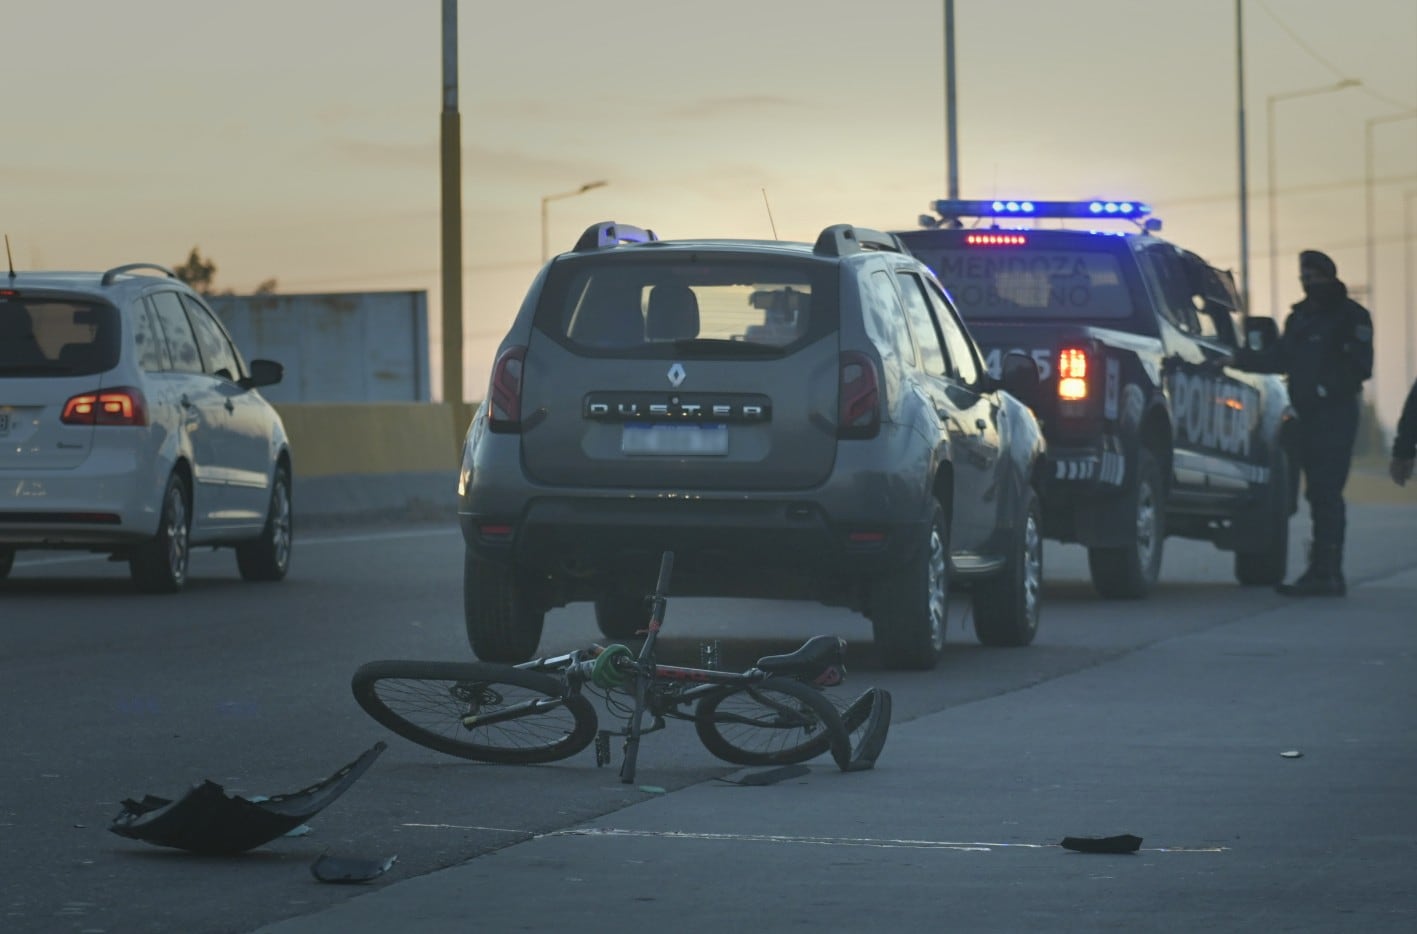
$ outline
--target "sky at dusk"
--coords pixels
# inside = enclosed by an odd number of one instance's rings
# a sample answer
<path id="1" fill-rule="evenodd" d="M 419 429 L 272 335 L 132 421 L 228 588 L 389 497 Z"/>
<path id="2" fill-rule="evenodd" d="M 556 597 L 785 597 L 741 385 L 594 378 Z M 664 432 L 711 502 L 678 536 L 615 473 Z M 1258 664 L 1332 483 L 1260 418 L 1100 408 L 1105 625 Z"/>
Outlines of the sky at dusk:
<path id="1" fill-rule="evenodd" d="M 434 338 L 434 396 L 440 395 L 439 115 L 442 105 L 441 1 L 300 0 L 65 2 L 13 0 L 5 5 L 5 140 L 0 152 L 0 223 L 20 268 L 101 268 L 137 260 L 179 265 L 194 245 L 217 264 L 217 288 L 246 292 L 272 277 L 283 292 L 426 289 Z M 778 237 L 811 240 L 830 223 L 904 229 L 946 190 L 943 0 L 767 0 L 462 3 L 459 9 L 459 108 L 462 122 L 466 398 L 482 397 L 493 353 L 541 261 L 541 198 L 603 180 L 606 186 L 548 204 L 551 252 L 568 249 L 585 226 L 607 219 L 651 227 L 664 237 Z M 1129 197 L 1148 201 L 1164 223 L 1163 235 L 1240 274 L 1235 0 L 955 0 L 960 195 L 1047 198 Z M 1251 311 L 1282 316 L 1299 294 L 1295 255 L 1304 247 L 1326 250 L 1375 316 L 1379 348 L 1374 397 L 1385 422 L 1394 422 L 1407 386 L 1416 243 L 1403 241 L 1417 225 L 1417 10 L 1415 0 L 1244 0 Z M 1268 137 L 1274 131 L 1278 301 L 1270 303 Z M 1374 293 L 1369 295 L 1365 172 L 1372 165 Z M 1362 84 L 1310 95 L 1346 78 Z"/>

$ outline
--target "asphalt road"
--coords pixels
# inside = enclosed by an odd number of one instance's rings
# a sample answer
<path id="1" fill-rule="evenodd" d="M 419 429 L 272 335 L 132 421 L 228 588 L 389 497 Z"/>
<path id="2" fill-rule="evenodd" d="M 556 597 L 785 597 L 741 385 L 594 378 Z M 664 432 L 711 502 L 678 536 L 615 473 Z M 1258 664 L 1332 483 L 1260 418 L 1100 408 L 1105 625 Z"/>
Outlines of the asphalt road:
<path id="1" fill-rule="evenodd" d="M 86 556 L 24 554 L 0 592 L 0 930 L 14 932 L 467 930 L 624 929 L 625 916 L 585 914 L 613 889 L 643 924 L 674 924 L 692 904 L 695 923 L 753 925 L 754 912 L 777 911 L 758 928 L 877 929 L 837 899 L 869 879 L 878 930 L 938 928 L 946 904 L 962 929 L 1416 930 L 1417 656 L 1409 623 L 1417 596 L 1417 505 L 1350 508 L 1349 600 L 1299 603 L 1232 583 L 1229 556 L 1199 543 L 1168 541 L 1162 588 L 1145 604 L 1094 599 L 1079 548 L 1047 548 L 1044 620 L 1036 644 L 1024 650 L 985 649 L 974 643 L 964 599 L 956 602 L 947 658 L 932 674 L 884 672 L 875 664 L 864 619 L 811 604 L 670 599 L 665 654 L 690 660 L 700 639 L 717 638 L 734 666 L 829 631 L 849 639 L 852 687 L 884 686 L 896 697 L 893 731 L 876 771 L 845 776 L 818 762 L 808 780 L 752 791 L 715 781 L 736 771 L 710 757 L 682 723 L 644 740 L 638 778 L 666 794 L 620 784 L 613 769 L 597 770 L 589 751 L 556 765 L 520 769 L 462 762 L 411 745 L 364 717 L 348 691 L 349 674 L 370 658 L 467 658 L 460 618 L 460 538 L 449 523 L 321 531 L 299 537 L 292 577 L 277 586 L 241 583 L 229 551 L 196 555 L 189 591 L 173 598 L 135 594 L 122 567 Z M 294 792 L 328 776 L 382 739 L 389 745 L 367 773 L 297 835 L 236 858 L 203 858 L 122 838 L 107 831 L 124 798 L 174 797 L 207 778 L 244 797 Z M 1056 862 L 1059 836 L 1129 832 L 1146 837 L 1141 862 Z M 321 853 L 398 861 L 370 886 L 321 885 L 307 867 Z M 598 638 L 586 605 L 551 613 L 544 648 L 553 652 Z M 867 855 L 822 844 L 764 853 L 755 836 L 875 840 Z M 946 843 L 1003 839 L 1000 860 L 939 859 Z M 718 835 L 699 852 L 662 839 L 668 830 Z M 1113 893 L 1107 909 L 1080 897 L 1097 885 Z M 610 842 L 584 843 L 594 826 L 618 828 Z M 1304 525 L 1295 519 L 1295 566 Z"/>

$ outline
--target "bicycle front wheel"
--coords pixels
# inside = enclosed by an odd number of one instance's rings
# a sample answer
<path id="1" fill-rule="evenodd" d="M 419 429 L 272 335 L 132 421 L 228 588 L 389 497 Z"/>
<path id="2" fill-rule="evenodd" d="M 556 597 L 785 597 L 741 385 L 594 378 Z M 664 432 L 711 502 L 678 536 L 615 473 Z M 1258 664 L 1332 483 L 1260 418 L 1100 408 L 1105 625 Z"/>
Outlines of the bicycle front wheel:
<path id="1" fill-rule="evenodd" d="M 704 747 L 715 756 L 731 763 L 749 766 L 795 764 L 811 759 L 830 749 L 834 740 L 844 741 L 846 733 L 836 708 L 820 691 L 789 678 L 773 677 L 759 683 L 710 695 L 698 703 L 695 712 L 695 728 Z"/>
<path id="2" fill-rule="evenodd" d="M 595 710 L 588 700 L 578 695 L 566 696 L 559 678 L 502 665 L 471 662 L 431 662 L 394 660 L 369 662 L 357 669 L 351 684 L 357 702 L 371 717 L 397 734 L 427 748 L 466 759 L 505 764 L 535 764 L 564 759 L 584 749 L 594 738 L 598 725 Z"/>

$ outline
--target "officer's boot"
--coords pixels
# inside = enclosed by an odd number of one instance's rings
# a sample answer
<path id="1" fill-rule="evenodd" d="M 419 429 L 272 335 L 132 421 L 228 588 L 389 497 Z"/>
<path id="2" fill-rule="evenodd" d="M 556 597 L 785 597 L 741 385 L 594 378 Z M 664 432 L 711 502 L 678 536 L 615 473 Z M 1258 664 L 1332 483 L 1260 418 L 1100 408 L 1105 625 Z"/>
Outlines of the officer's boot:
<path id="1" fill-rule="evenodd" d="M 1311 546 L 1309 565 L 1303 574 L 1291 584 L 1281 584 L 1277 589 L 1282 594 L 1301 597 L 1320 596 L 1346 596 L 1346 586 L 1341 569 L 1341 546 L 1315 543 Z"/>

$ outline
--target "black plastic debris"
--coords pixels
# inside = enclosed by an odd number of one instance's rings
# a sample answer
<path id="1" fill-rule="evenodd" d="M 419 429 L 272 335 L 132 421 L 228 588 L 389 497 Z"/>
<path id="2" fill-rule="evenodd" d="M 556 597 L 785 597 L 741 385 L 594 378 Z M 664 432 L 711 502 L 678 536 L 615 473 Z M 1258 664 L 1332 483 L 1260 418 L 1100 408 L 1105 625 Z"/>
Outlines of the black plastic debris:
<path id="1" fill-rule="evenodd" d="M 846 709 L 843 715 L 844 724 L 857 743 L 844 770 L 849 771 L 868 770 L 872 768 L 884 745 L 890 727 L 892 708 L 892 696 L 887 690 L 873 687 L 864 693 Z"/>
<path id="2" fill-rule="evenodd" d="M 312 875 L 321 882 L 354 884 L 371 881 L 387 872 L 397 860 L 397 855 L 380 860 L 352 857 L 342 857 L 332 856 L 327 853 L 317 858 L 310 867 Z"/>
<path id="3" fill-rule="evenodd" d="M 324 781 L 292 793 L 272 796 L 255 801 L 226 793 L 221 785 L 207 779 L 176 801 L 147 794 L 141 801 L 124 799 L 124 809 L 108 828 L 117 835 L 204 855 L 234 855 L 262 845 L 297 828 L 340 796 L 364 773 L 387 746 L 381 741 Z"/>
<path id="4" fill-rule="evenodd" d="M 1143 838 L 1130 834 L 1102 837 L 1064 837 L 1060 844 L 1063 848 L 1084 853 L 1115 854 L 1134 853 L 1140 849 Z"/>

